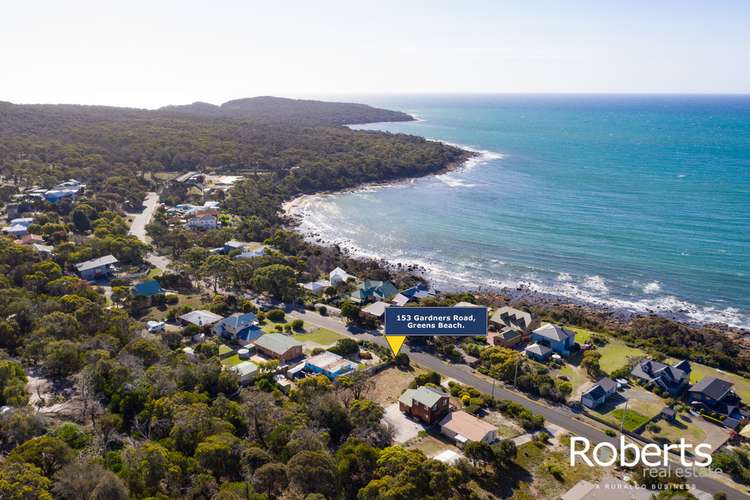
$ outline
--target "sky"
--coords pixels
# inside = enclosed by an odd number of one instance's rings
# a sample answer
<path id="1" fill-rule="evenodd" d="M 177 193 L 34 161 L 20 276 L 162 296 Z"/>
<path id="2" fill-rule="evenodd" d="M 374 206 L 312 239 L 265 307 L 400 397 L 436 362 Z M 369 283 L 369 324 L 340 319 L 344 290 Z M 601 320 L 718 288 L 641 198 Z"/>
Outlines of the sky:
<path id="1" fill-rule="evenodd" d="M 594 1 L 439 1 L 381 0 L 247 1 L 137 0 L 123 1 L 39 0 L 4 2 L 0 20 L 0 99 L 17 103 L 68 103 L 117 105 L 150 108 L 199 100 L 218 104 L 230 99 L 260 95 L 303 97 L 352 94 L 423 93 L 750 93 L 750 6 L 747 1 L 598 0 Z"/>

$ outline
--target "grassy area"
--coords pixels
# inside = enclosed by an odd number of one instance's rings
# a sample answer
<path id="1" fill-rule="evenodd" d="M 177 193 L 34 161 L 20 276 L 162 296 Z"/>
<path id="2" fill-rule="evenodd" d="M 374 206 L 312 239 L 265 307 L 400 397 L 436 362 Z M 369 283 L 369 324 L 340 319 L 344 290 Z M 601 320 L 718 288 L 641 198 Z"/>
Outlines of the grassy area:
<path id="1" fill-rule="evenodd" d="M 324 328 L 319 328 L 308 333 L 302 333 L 294 334 L 293 338 L 301 342 L 311 342 L 325 346 L 333 344 L 344 337 L 344 336 L 331 330 Z"/>
<path id="2" fill-rule="evenodd" d="M 220 358 L 221 357 L 227 355 L 230 353 L 234 352 L 234 350 L 228 346 L 224 344 L 220 344 L 218 349 Z"/>
<path id="3" fill-rule="evenodd" d="M 676 443 L 682 438 L 695 445 L 704 442 L 706 435 L 705 431 L 693 422 L 698 417 L 694 417 L 684 412 L 680 412 L 677 417 L 676 422 L 671 422 L 663 420 L 656 422 L 656 426 L 658 427 L 658 431 L 650 429 L 650 423 L 642 434 L 643 436 L 656 441 L 661 441 L 665 440 L 669 442 Z"/>
<path id="4" fill-rule="evenodd" d="M 225 367 L 229 367 L 234 366 L 238 364 L 242 361 L 237 354 L 235 354 L 223 360 L 222 359 L 221 364 Z"/>
<path id="5" fill-rule="evenodd" d="M 584 369 L 573 366 L 569 364 L 566 364 L 554 373 L 559 376 L 565 376 L 572 385 L 573 387 L 573 394 L 576 394 L 579 388 L 589 380 Z"/>
<path id="6" fill-rule="evenodd" d="M 598 347 L 597 350 L 601 353 L 600 366 L 605 372 L 609 373 L 626 365 L 629 358 L 638 357 L 646 357 L 647 353 L 640 349 L 628 346 L 624 343 L 608 335 L 577 327 L 565 327 L 576 333 L 576 341 L 581 344 L 589 340 L 592 335 L 598 335 L 607 338 L 609 342 L 606 346 Z"/>
<path id="7" fill-rule="evenodd" d="M 647 417 L 630 409 L 626 410 L 621 408 L 618 408 L 607 414 L 618 423 L 623 422 L 623 413 L 625 416 L 623 425 L 625 429 L 632 432 L 639 428 L 647 422 L 649 421 L 649 417 Z"/>

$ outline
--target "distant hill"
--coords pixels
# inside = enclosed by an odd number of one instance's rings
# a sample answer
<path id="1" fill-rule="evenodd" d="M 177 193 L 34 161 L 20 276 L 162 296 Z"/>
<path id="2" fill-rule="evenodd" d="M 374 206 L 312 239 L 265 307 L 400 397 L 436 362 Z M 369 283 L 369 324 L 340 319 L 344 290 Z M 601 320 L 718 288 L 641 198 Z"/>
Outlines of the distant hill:
<path id="1" fill-rule="evenodd" d="M 414 118 L 405 113 L 376 108 L 364 104 L 331 102 L 263 96 L 239 99 L 226 102 L 219 106 L 203 102 L 197 102 L 187 105 L 168 106 L 161 108 L 156 112 L 164 115 L 245 119 L 256 121 L 281 123 L 290 122 L 300 124 L 337 125 L 391 121 L 410 121 Z"/>

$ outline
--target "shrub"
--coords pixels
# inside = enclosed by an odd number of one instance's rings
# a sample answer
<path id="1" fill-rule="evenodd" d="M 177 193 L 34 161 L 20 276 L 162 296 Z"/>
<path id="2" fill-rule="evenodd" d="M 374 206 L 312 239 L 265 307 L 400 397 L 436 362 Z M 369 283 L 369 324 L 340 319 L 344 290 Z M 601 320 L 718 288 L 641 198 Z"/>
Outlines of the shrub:
<path id="1" fill-rule="evenodd" d="M 327 316 L 328 312 L 327 307 L 322 305 L 318 307 L 318 313 L 323 316 Z"/>
<path id="2" fill-rule="evenodd" d="M 166 294 L 165 296 L 165 300 L 166 304 L 171 305 L 176 305 L 179 301 L 179 297 L 175 294 Z"/>
<path id="3" fill-rule="evenodd" d="M 301 319 L 294 319 L 291 323 L 291 328 L 292 328 L 297 331 L 301 331 L 303 329 L 304 325 L 304 321 Z"/>
<path id="4" fill-rule="evenodd" d="M 410 360 L 409 356 L 405 353 L 404 354 L 403 352 L 398 354 L 395 358 L 395 362 L 396 366 L 403 368 L 406 368 L 410 366 Z"/>
<path id="5" fill-rule="evenodd" d="M 276 322 L 280 322 L 284 320 L 285 318 L 285 314 L 283 310 L 277 309 L 272 309 L 266 313 L 266 317 L 270 320 Z"/>
<path id="6" fill-rule="evenodd" d="M 606 435 L 610 437 L 614 437 L 617 435 L 615 431 L 611 429 L 606 429 L 605 432 Z"/>

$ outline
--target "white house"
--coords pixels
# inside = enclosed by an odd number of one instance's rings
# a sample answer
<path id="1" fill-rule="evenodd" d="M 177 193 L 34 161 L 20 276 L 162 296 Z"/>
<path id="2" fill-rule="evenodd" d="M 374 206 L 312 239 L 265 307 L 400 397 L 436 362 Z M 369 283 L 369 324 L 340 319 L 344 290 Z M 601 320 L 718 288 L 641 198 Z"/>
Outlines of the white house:
<path id="1" fill-rule="evenodd" d="M 213 229 L 218 227 L 218 211 L 211 209 L 197 212 L 187 220 L 186 226 L 191 229 Z"/>
<path id="2" fill-rule="evenodd" d="M 318 281 L 310 282 L 302 284 L 300 286 L 314 294 L 319 295 L 323 293 L 331 284 L 328 280 L 320 280 Z"/>
<path id="3" fill-rule="evenodd" d="M 250 383 L 256 376 L 258 372 L 258 366 L 254 363 L 250 361 L 243 361 L 229 368 L 236 373 L 237 373 L 240 379 L 240 384 L 245 385 Z"/>
<path id="4" fill-rule="evenodd" d="M 351 278 L 355 277 L 349 274 L 340 267 L 337 267 L 329 273 L 329 280 L 331 284 L 335 286 L 340 283 L 345 283 Z"/>

